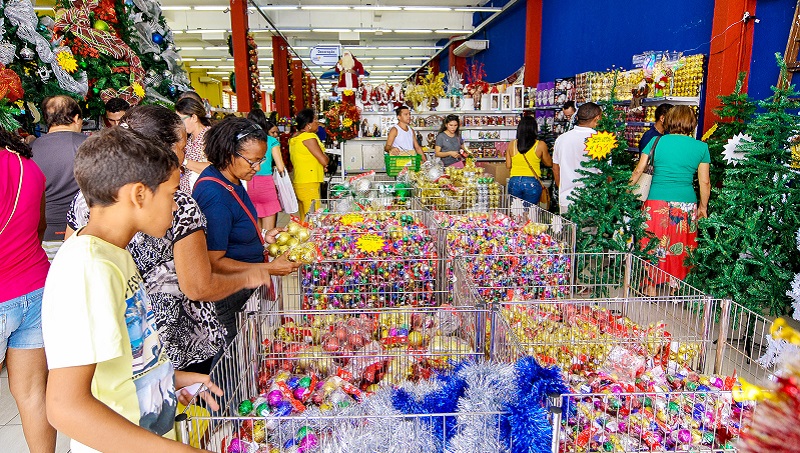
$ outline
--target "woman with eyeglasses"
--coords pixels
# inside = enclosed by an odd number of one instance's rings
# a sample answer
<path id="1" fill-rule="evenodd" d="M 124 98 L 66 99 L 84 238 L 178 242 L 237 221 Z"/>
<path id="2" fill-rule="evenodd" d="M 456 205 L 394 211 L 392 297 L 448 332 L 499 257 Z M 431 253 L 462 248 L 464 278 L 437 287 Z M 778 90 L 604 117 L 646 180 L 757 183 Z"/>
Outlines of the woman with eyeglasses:
<path id="1" fill-rule="evenodd" d="M 328 165 L 329 160 L 324 151 L 324 147 L 316 133 L 319 123 L 313 109 L 305 109 L 296 114 L 295 121 L 296 133 L 289 139 L 289 153 L 294 168 L 293 179 L 293 184 L 299 207 L 298 214 L 303 220 L 310 209 L 311 203 L 314 199 L 320 199 L 320 190 L 321 184 L 324 180 L 324 167 Z"/>
<path id="2" fill-rule="evenodd" d="M 280 143 L 278 139 L 279 133 L 277 126 L 267 120 L 263 110 L 255 109 L 248 114 L 248 118 L 258 124 L 267 134 L 267 151 L 264 162 L 248 184 L 247 191 L 256 209 L 261 229 L 272 230 L 276 225 L 277 215 L 281 210 L 276 187 L 272 175 L 274 166 L 280 174 L 286 170 L 283 162 Z"/>
<path id="3" fill-rule="evenodd" d="M 267 238 L 262 237 L 262 231 L 256 220 L 257 211 L 241 181 L 251 181 L 266 159 L 267 136 L 264 130 L 254 122 L 245 118 L 229 117 L 214 125 L 206 134 L 206 154 L 211 165 L 202 172 L 192 195 L 198 203 L 208 222 L 207 234 L 208 252 L 212 267 L 216 272 L 227 273 L 237 272 L 253 264 L 264 262 L 264 241 L 271 242 L 277 230 L 267 233 Z M 218 318 L 226 330 L 226 345 L 231 343 L 236 334 L 236 317 L 254 290 L 245 289 L 216 302 L 214 306 Z M 299 263 L 293 263 L 283 255 L 266 264 L 272 275 L 287 275 L 299 267 Z"/>
<path id="4" fill-rule="evenodd" d="M 191 97 L 184 97 L 176 103 L 175 108 L 183 123 L 189 136 L 185 151 L 185 158 L 183 162 L 184 171 L 181 177 L 180 190 L 190 194 L 199 175 L 209 164 L 205 154 L 205 134 L 211 126 L 211 122 L 206 116 L 206 110 L 202 103 Z"/>
<path id="5" fill-rule="evenodd" d="M 188 193 L 178 190 L 175 195 L 176 209 L 173 214 L 173 225 L 161 239 L 138 232 L 127 246 L 143 278 L 151 300 L 156 322 L 159 327 L 159 337 L 176 370 L 204 373 L 209 373 L 213 359 L 224 346 L 224 333 L 211 303 L 198 301 L 219 300 L 244 288 L 252 288 L 272 283 L 267 265 L 252 265 L 235 273 L 213 272 L 207 249 L 206 236 L 207 222 L 196 202 Z M 186 137 L 184 123 L 177 114 L 161 105 L 134 106 L 122 117 L 120 126 L 140 132 L 174 151 L 179 159 L 183 159 Z M 89 222 L 89 209 L 82 193 L 78 192 L 67 215 L 67 238 Z"/>

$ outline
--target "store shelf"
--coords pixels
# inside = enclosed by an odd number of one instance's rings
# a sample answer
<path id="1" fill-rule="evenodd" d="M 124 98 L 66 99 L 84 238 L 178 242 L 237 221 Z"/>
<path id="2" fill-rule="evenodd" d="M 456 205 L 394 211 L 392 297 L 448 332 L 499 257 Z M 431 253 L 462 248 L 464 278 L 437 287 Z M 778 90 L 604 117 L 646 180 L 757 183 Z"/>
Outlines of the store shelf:
<path id="1" fill-rule="evenodd" d="M 658 104 L 666 102 L 678 105 L 700 105 L 700 97 L 682 97 L 666 96 L 668 97 L 646 98 L 641 101 L 645 105 L 649 105 Z"/>
<path id="2" fill-rule="evenodd" d="M 555 105 L 553 106 L 537 106 L 532 108 L 528 108 L 522 109 L 525 111 L 547 110 L 558 110 L 562 108 L 562 106 L 559 106 Z"/>
<path id="3" fill-rule="evenodd" d="M 626 122 L 627 125 L 634 126 L 638 126 L 653 127 L 655 123 L 651 122 L 636 122 L 630 121 L 632 122 Z"/>
<path id="4" fill-rule="evenodd" d="M 525 109 L 516 109 L 512 110 L 452 110 L 430 111 L 424 111 L 418 112 L 411 110 L 412 115 L 445 115 L 449 114 L 466 115 L 473 115 L 477 114 L 482 115 L 513 115 L 522 113 Z M 383 112 L 365 112 L 361 111 L 362 116 L 368 115 L 391 116 L 395 115 L 395 111 Z"/>
<path id="5" fill-rule="evenodd" d="M 494 158 L 476 158 L 475 161 L 478 162 L 496 162 L 505 161 L 505 157 L 496 157 Z"/>

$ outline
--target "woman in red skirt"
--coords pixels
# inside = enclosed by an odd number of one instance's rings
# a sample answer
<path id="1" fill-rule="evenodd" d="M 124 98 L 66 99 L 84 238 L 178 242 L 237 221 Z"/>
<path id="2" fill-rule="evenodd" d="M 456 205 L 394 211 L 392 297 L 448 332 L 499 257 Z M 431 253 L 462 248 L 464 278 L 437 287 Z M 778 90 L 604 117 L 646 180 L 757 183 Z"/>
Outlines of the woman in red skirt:
<path id="1" fill-rule="evenodd" d="M 273 178 L 273 166 L 281 173 L 285 170 L 281 152 L 280 143 L 278 139 L 279 133 L 277 126 L 267 120 L 263 111 L 257 109 L 248 114 L 248 118 L 254 121 L 266 131 L 268 136 L 266 159 L 252 180 L 248 182 L 247 191 L 256 209 L 260 227 L 268 231 L 276 227 L 277 215 L 281 208 Z"/>
<path id="2" fill-rule="evenodd" d="M 674 106 L 666 115 L 664 123 L 665 135 L 652 141 L 644 148 L 639 162 L 631 178 L 631 183 L 637 183 L 648 163 L 649 156 L 654 154 L 652 183 L 648 198 L 642 206 L 647 218 L 646 229 L 654 235 L 659 243 L 655 252 L 658 258 L 658 267 L 673 277 L 684 280 L 689 270 L 684 261 L 690 251 L 697 248 L 697 219 L 707 216 L 707 208 L 710 191 L 710 156 L 707 144 L 694 138 L 697 121 L 694 111 L 688 106 Z M 669 276 L 660 273 L 651 276 L 651 287 L 645 289 L 651 295 L 655 294 L 655 286 L 667 282 Z M 693 186 L 695 172 L 698 176 L 700 191 L 699 202 Z"/>

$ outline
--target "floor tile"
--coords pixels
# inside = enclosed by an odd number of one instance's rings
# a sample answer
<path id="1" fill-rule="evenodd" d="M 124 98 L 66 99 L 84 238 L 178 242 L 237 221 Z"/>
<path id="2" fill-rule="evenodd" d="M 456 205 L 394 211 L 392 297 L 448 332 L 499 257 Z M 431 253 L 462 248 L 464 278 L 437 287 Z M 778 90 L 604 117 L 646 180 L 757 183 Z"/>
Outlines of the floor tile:
<path id="1" fill-rule="evenodd" d="M 4 426 L 17 416 L 19 414 L 15 401 L 11 395 L 8 385 L 8 377 L 4 377 L 0 379 L 0 426 Z"/>
<path id="2" fill-rule="evenodd" d="M 9 425 L 0 427 L 0 444 L 2 447 L 3 453 L 29 453 L 29 450 L 25 441 L 21 425 Z"/>
<path id="3" fill-rule="evenodd" d="M 8 422 L 6 425 L 21 425 L 21 418 L 19 414 L 18 415 Z"/>

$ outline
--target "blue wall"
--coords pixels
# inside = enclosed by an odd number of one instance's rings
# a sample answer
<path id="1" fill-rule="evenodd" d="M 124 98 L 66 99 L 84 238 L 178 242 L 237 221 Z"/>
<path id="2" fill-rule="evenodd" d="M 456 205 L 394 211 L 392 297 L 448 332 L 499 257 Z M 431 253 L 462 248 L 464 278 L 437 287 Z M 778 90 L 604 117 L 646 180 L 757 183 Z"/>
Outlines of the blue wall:
<path id="1" fill-rule="evenodd" d="M 795 0 L 758 0 L 756 8 L 756 17 L 760 19 L 760 23 L 754 25 L 754 34 L 753 51 L 748 89 L 748 93 L 754 98 L 760 100 L 769 96 L 772 92 L 770 87 L 778 82 L 779 72 L 774 56 L 776 52 L 784 54 L 796 4 Z M 800 84 L 800 76 L 793 77 L 793 83 Z"/>
<path id="2" fill-rule="evenodd" d="M 520 0 L 512 7 L 488 26 L 472 37 L 472 39 L 489 39 L 489 49 L 467 59 L 467 66 L 474 61 L 482 62 L 487 75 L 484 79 L 491 83 L 501 81 L 516 71 L 524 64 L 526 12 L 526 0 Z M 507 1 L 495 1 L 493 6 L 502 6 Z M 477 17 L 473 21 L 480 23 Z"/>

